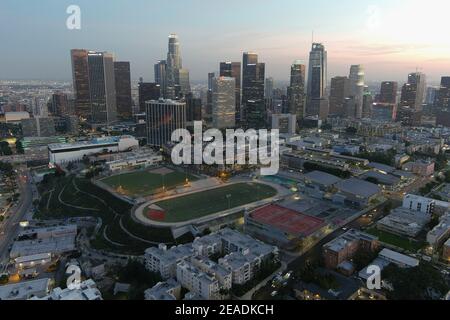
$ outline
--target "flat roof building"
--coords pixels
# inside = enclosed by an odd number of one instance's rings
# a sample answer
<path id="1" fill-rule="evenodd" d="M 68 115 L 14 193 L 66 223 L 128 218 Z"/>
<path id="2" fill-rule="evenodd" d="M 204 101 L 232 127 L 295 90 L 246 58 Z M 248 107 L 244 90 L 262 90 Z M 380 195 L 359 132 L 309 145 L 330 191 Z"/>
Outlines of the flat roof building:
<path id="1" fill-rule="evenodd" d="M 90 301 L 99 300 L 103 300 L 101 293 L 97 287 L 96 283 L 92 279 L 88 279 L 80 283 L 79 288 L 73 289 L 68 288 L 64 289 L 58 288 L 53 289 L 51 293 L 45 297 L 39 298 L 34 298 L 31 300 L 78 300 L 83 301 L 81 300 Z"/>
<path id="2" fill-rule="evenodd" d="M 181 286 L 176 280 L 172 279 L 168 279 L 167 281 L 158 283 L 152 288 L 148 289 L 144 292 L 145 300 L 163 300 L 167 301 L 178 300 L 180 299 L 181 290 Z"/>
<path id="3" fill-rule="evenodd" d="M 415 211 L 401 207 L 391 210 L 391 214 L 378 221 L 377 228 L 384 231 L 395 234 L 414 238 L 421 232 L 430 221 L 431 217 L 425 213 L 419 211 Z"/>
<path id="4" fill-rule="evenodd" d="M 341 202 L 347 205 L 358 207 L 362 207 L 367 206 L 370 202 L 381 194 L 381 189 L 376 185 L 359 179 L 353 178 L 348 179 L 340 181 L 336 185 L 338 192 L 338 197 L 334 197 L 334 201 Z"/>
<path id="5" fill-rule="evenodd" d="M 303 214 L 294 210 L 289 209 L 278 205 L 272 204 L 255 210 L 245 215 L 245 230 L 251 234 L 262 240 L 290 250 L 294 249 L 300 246 L 303 239 L 308 237 L 321 230 L 326 225 L 324 220 Z"/>
<path id="6" fill-rule="evenodd" d="M 378 247 L 378 238 L 374 236 L 353 229 L 338 237 L 323 246 L 322 251 L 326 267 L 330 269 L 335 269 L 348 260 L 349 260 L 360 250 L 364 250 L 368 252 L 374 252 Z"/>
<path id="7" fill-rule="evenodd" d="M 49 161 L 54 164 L 61 164 L 81 161 L 83 157 L 106 152 L 122 152 L 134 149 L 139 147 L 139 143 L 137 139 L 131 136 L 123 136 L 119 137 L 110 137 L 96 138 L 89 141 L 82 141 L 73 143 L 55 144 L 48 145 Z"/>
<path id="8" fill-rule="evenodd" d="M 194 255 L 194 251 L 191 244 L 182 245 L 171 247 L 169 250 L 166 245 L 161 244 L 157 247 L 153 247 L 149 248 L 145 251 L 145 265 L 148 270 L 154 272 L 159 273 L 163 279 L 168 279 L 176 276 L 176 265 L 180 262 L 184 260 L 189 258 Z"/>
<path id="9" fill-rule="evenodd" d="M 28 281 L 26 281 L 8 285 L 0 286 L 0 300 L 27 300 L 34 297 L 38 297 L 38 298 L 46 296 L 49 292 L 51 279 L 47 278 Z"/>
<path id="10" fill-rule="evenodd" d="M 450 235 L 450 213 L 447 213 L 447 214 L 441 217 L 439 224 L 432 229 L 427 235 L 427 242 L 431 245 L 435 247 L 437 247 L 445 241 Z"/>

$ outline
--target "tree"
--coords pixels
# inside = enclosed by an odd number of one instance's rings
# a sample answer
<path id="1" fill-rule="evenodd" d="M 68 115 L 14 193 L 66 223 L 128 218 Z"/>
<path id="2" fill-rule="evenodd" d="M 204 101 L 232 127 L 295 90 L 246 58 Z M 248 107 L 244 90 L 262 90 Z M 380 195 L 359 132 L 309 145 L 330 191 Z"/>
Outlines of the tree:
<path id="1" fill-rule="evenodd" d="M 128 283 L 131 285 L 129 293 L 129 300 L 143 300 L 144 296 L 144 291 L 152 287 L 162 280 L 161 276 L 156 273 L 148 271 L 143 264 L 136 260 L 130 259 L 125 267 L 121 268 L 118 272 L 118 278 L 120 282 Z"/>
<path id="2" fill-rule="evenodd" d="M 356 269 L 357 270 L 361 270 L 372 262 L 378 256 L 377 252 L 368 251 L 370 250 L 359 249 L 355 254 L 353 257 L 353 263 Z"/>
<path id="3" fill-rule="evenodd" d="M 346 133 L 351 134 L 356 134 L 358 130 L 356 128 L 352 127 L 348 127 L 347 129 L 346 127 Z"/>
<path id="4" fill-rule="evenodd" d="M 18 154 L 22 154 L 26 153 L 24 151 L 23 145 L 21 140 L 17 140 L 16 143 L 16 150 Z"/>
<path id="5" fill-rule="evenodd" d="M 434 268 L 431 264 L 424 261 L 421 261 L 418 267 L 403 269 L 394 264 L 391 264 L 382 271 L 382 279 L 389 282 L 393 286 L 394 290 L 388 293 L 388 298 L 394 300 L 431 300 L 438 299 L 445 295 L 449 290 L 450 288 L 447 282 L 440 272 Z M 435 296 L 432 292 L 436 292 L 440 297 Z"/>

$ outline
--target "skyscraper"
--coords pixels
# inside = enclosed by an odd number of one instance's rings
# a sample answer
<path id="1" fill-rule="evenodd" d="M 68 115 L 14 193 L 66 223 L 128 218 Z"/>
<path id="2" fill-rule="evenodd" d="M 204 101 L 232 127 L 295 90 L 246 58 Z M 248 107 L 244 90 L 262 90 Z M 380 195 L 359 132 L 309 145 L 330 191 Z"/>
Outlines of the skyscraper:
<path id="1" fill-rule="evenodd" d="M 241 62 L 220 62 L 220 77 L 230 77 L 235 79 L 235 98 L 236 106 L 235 111 L 236 109 L 235 122 L 236 124 L 240 123 L 241 115 Z"/>
<path id="2" fill-rule="evenodd" d="M 348 77 L 335 77 L 331 79 L 331 84 L 329 102 L 329 109 L 330 107 L 329 114 L 336 116 L 343 117 L 345 113 L 344 107 L 345 103 L 345 99 L 349 97 L 350 89 L 350 82 Z"/>
<path id="3" fill-rule="evenodd" d="M 105 52 L 99 52 L 89 51 L 88 56 L 89 76 L 90 98 L 92 114 L 91 115 L 91 122 L 98 124 L 111 124 L 117 120 L 117 111 L 114 64 L 114 58 L 112 54 Z"/>
<path id="4" fill-rule="evenodd" d="M 119 118 L 124 119 L 132 119 L 132 108 L 131 85 L 130 62 L 114 62 L 115 77 L 115 81 L 117 104 L 117 114 Z"/>
<path id="5" fill-rule="evenodd" d="M 274 81 L 275 80 L 271 77 L 269 77 L 265 79 L 265 99 L 273 99 Z"/>
<path id="6" fill-rule="evenodd" d="M 447 77 L 442 77 L 441 80 L 440 87 L 436 97 L 436 108 L 442 110 L 446 109 L 446 110 L 450 111 L 450 76 L 445 76 Z"/>
<path id="7" fill-rule="evenodd" d="M 180 87 L 180 92 L 183 96 L 191 92 L 190 81 L 189 75 L 189 71 L 186 69 L 179 69 L 177 72 L 177 77 L 176 79 L 177 83 Z"/>
<path id="8" fill-rule="evenodd" d="M 50 106 L 49 111 L 51 115 L 60 117 L 68 115 L 72 112 L 69 108 L 69 103 L 68 99 L 67 94 L 60 92 L 55 92 L 52 96 L 52 98 Z"/>
<path id="9" fill-rule="evenodd" d="M 322 115 L 322 117 L 327 114 L 327 110 L 323 110 L 328 103 L 325 99 L 325 95 L 327 82 L 327 53 L 323 44 L 317 43 L 313 43 L 309 59 L 309 64 L 307 86 L 307 106 L 306 115 L 311 116 Z"/>
<path id="10" fill-rule="evenodd" d="M 317 43 L 313 43 L 311 53 L 310 51 L 309 66 L 308 74 L 307 91 L 308 97 L 312 99 L 319 99 L 324 97 L 327 83 L 327 53 L 323 44 Z"/>
<path id="11" fill-rule="evenodd" d="M 362 113 L 362 118 L 364 118 L 366 119 L 371 117 L 372 112 L 372 108 L 374 100 L 374 98 L 371 92 L 369 91 L 367 85 L 364 90 L 363 100 Z"/>
<path id="12" fill-rule="evenodd" d="M 82 49 L 72 49 L 71 52 L 72 74 L 74 91 L 75 101 L 75 111 L 77 115 L 86 119 L 90 119 L 91 115 L 90 95 L 89 78 L 88 55 L 88 50 Z"/>
<path id="13" fill-rule="evenodd" d="M 166 63 L 166 80 L 164 85 L 163 90 L 164 95 L 168 98 L 177 98 L 190 92 L 190 87 L 189 72 L 187 69 L 183 69 L 180 46 L 179 40 L 177 35 L 171 34 L 170 36 L 169 34 L 168 51 Z M 156 80 L 156 72 L 155 74 L 155 82 Z"/>
<path id="14" fill-rule="evenodd" d="M 115 75 L 114 58 L 112 54 L 105 52 L 90 51 L 82 49 L 71 49 L 72 70 L 75 98 L 75 108 L 76 114 L 88 120 L 89 122 L 99 124 L 110 124 L 116 121 L 117 117 L 117 105 Z"/>
<path id="15" fill-rule="evenodd" d="M 214 72 L 210 72 L 209 74 L 208 72 L 208 90 L 212 90 L 213 86 L 213 82 L 215 78 L 215 74 Z"/>
<path id="16" fill-rule="evenodd" d="M 213 127 L 220 129 L 235 128 L 235 115 L 236 111 L 235 109 L 236 105 L 235 100 L 235 78 L 229 77 L 220 77 L 215 79 L 213 83 L 212 106 L 212 119 Z"/>
<path id="17" fill-rule="evenodd" d="M 426 82 L 426 78 L 425 74 L 418 72 L 414 73 L 408 74 L 408 82 L 403 86 L 402 91 L 400 105 L 409 107 L 417 112 L 422 111 L 422 105 L 424 101 L 425 96 Z"/>
<path id="18" fill-rule="evenodd" d="M 350 83 L 350 96 L 354 98 L 355 108 L 355 113 L 353 117 L 360 119 L 362 116 L 363 102 L 364 88 L 365 84 L 364 83 L 365 73 L 362 65 L 352 65 L 350 69 L 349 79 Z"/>
<path id="19" fill-rule="evenodd" d="M 194 121 L 202 121 L 202 110 L 203 106 L 202 104 L 202 100 L 199 98 L 194 97 L 193 93 L 189 93 L 185 96 L 186 106 L 186 120 L 188 123 L 192 123 Z"/>
<path id="20" fill-rule="evenodd" d="M 291 66 L 290 85 L 287 90 L 288 100 L 288 104 L 289 114 L 296 115 L 296 119 L 299 120 L 303 119 L 305 110 L 305 84 L 306 68 L 304 64 L 300 60 L 296 60 Z"/>
<path id="21" fill-rule="evenodd" d="M 385 81 L 381 83 L 380 96 L 379 94 L 378 102 L 383 103 L 396 104 L 397 102 L 398 83 L 393 81 Z"/>
<path id="22" fill-rule="evenodd" d="M 155 83 L 150 83 L 140 82 L 138 86 L 139 104 L 139 112 L 144 114 L 145 110 L 145 105 L 146 101 L 155 100 L 159 100 L 161 96 L 162 98 L 161 92 L 161 88 L 159 84 Z"/>
<path id="23" fill-rule="evenodd" d="M 155 83 L 159 85 L 161 90 L 161 96 L 165 96 L 166 94 L 166 88 L 167 82 L 166 84 L 167 78 L 167 64 L 165 60 L 160 60 L 155 64 L 154 69 L 154 75 Z"/>
<path id="24" fill-rule="evenodd" d="M 167 86 L 174 87 L 177 83 L 176 81 L 178 70 L 182 68 L 182 61 L 178 36 L 174 34 L 169 35 L 167 62 Z"/>
<path id="25" fill-rule="evenodd" d="M 425 96 L 426 82 L 425 74 L 417 72 L 408 75 L 408 81 L 402 88 L 401 98 L 399 107 L 397 111 L 397 121 L 401 123 L 406 126 L 413 126 L 420 125 L 421 121 L 422 113 L 422 105 L 424 101 Z"/>
<path id="26" fill-rule="evenodd" d="M 258 63 L 258 57 L 256 53 L 246 53 L 243 54 L 243 71 L 242 94 L 242 116 L 241 121 L 246 128 L 258 129 L 266 127 L 266 122 L 267 118 L 264 98 L 265 80 L 265 63 Z"/>
<path id="27" fill-rule="evenodd" d="M 160 100 L 145 101 L 146 111 L 146 122 L 147 140 L 149 145 L 160 147 L 170 142 L 172 134 L 176 129 L 186 128 L 186 103 L 172 100 L 158 99 Z"/>

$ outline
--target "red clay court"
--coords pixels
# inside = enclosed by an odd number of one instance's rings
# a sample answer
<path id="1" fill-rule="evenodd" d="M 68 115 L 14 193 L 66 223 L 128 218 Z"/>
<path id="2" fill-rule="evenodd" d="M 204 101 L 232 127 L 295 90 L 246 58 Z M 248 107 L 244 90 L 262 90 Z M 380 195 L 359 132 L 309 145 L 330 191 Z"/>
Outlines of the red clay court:
<path id="1" fill-rule="evenodd" d="M 150 209 L 148 209 L 146 213 L 147 217 L 152 220 L 157 221 L 164 221 L 165 219 L 165 212 L 160 210 Z"/>
<path id="2" fill-rule="evenodd" d="M 256 210 L 250 214 L 251 218 L 260 223 L 270 225 L 277 229 L 281 230 L 287 233 L 292 234 L 306 236 L 310 235 L 319 229 L 324 225 L 325 221 L 319 218 L 309 216 L 293 210 L 276 205 L 269 205 Z"/>

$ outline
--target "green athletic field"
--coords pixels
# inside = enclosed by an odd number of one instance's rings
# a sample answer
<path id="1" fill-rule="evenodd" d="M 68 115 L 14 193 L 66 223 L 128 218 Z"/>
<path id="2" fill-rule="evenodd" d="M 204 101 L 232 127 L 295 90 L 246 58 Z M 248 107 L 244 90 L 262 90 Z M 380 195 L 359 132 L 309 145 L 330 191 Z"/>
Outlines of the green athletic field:
<path id="1" fill-rule="evenodd" d="M 103 179 L 101 181 L 110 187 L 116 190 L 120 193 L 135 197 L 150 195 L 159 192 L 163 191 L 163 187 L 164 185 L 166 190 L 185 184 L 187 177 L 191 182 L 197 180 L 197 178 L 191 175 L 176 171 L 163 175 L 151 172 L 149 171 L 138 171 L 114 176 Z"/>
<path id="2" fill-rule="evenodd" d="M 159 202 L 155 204 L 165 210 L 165 217 L 164 222 L 180 222 L 187 221 L 234 208 L 276 196 L 278 191 L 268 185 L 256 183 L 241 183 L 220 188 L 193 194 Z"/>

